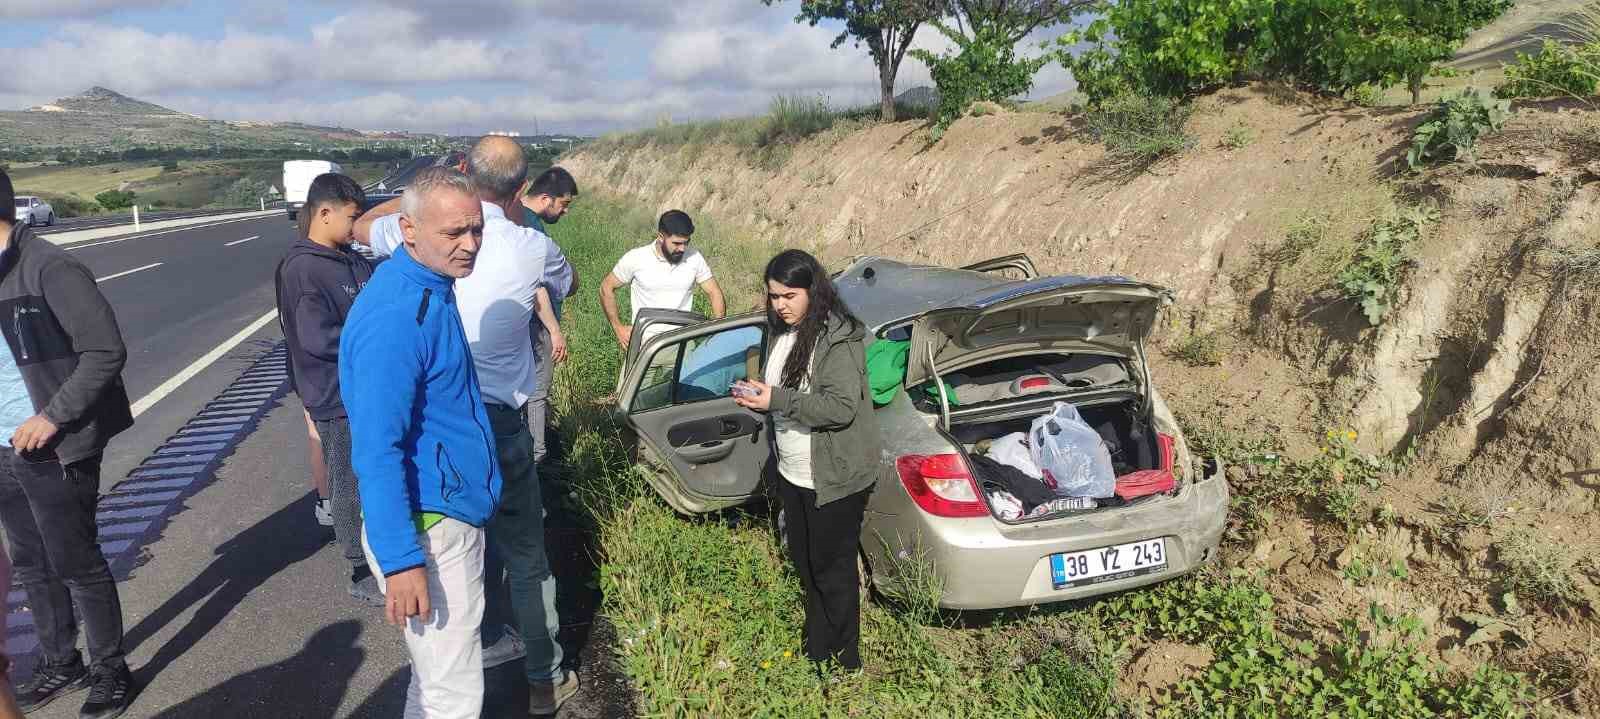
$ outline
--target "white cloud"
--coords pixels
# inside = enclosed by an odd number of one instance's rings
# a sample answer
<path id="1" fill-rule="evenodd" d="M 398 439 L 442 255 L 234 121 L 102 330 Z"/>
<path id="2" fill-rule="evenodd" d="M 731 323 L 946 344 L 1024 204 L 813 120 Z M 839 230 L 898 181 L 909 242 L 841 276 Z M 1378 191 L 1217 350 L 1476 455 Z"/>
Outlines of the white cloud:
<path id="1" fill-rule="evenodd" d="M 83 17 L 107 11 L 118 10 L 141 9 L 180 4 L 179 0 L 5 0 L 0 6 L 0 18 L 25 18 L 29 19 L 75 17 Z"/>
<path id="2" fill-rule="evenodd" d="M 29 47 L 1 48 L 0 98 L 27 98 L 26 107 L 97 84 L 184 111 L 221 119 L 298 121 L 372 129 L 407 129 L 469 133 L 503 127 L 588 132 L 649 125 L 666 115 L 678 120 L 761 113 L 778 94 L 824 95 L 836 106 L 868 104 L 877 100 L 876 72 L 865 50 L 849 42 L 830 48 L 839 27 L 793 23 L 797 1 L 768 8 L 755 0 L 587 0 L 459 0 L 451 4 L 427 0 L 356 0 L 335 6 L 332 0 L 302 0 L 341 9 L 335 19 L 299 27 L 243 22 L 223 28 L 221 37 L 202 37 L 175 29 L 159 32 L 101 22 L 73 22 L 49 26 L 53 33 Z M 909 56 L 900 68 L 898 90 L 932 83 L 926 68 Z M 1033 96 L 1052 95 L 1070 82 L 1053 64 L 1041 73 Z M 937 51 L 950 48 L 949 41 L 925 26 L 915 46 Z M 275 6 L 289 22 L 305 15 L 304 3 Z M 94 2 L 49 2 L 53 6 L 89 6 Z M 37 78 L 49 78 L 52 87 L 39 88 Z M 0 0 L 12 12 L 19 0 Z"/>

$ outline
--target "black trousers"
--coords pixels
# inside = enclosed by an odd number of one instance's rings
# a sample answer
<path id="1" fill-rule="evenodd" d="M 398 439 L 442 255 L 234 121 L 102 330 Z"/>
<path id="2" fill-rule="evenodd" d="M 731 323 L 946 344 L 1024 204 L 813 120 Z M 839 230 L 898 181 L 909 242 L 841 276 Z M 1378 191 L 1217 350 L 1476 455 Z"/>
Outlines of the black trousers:
<path id="1" fill-rule="evenodd" d="M 96 512 L 101 458 L 96 457 L 65 466 L 55 462 L 29 464 L 8 447 L 0 447 L 0 518 L 9 541 L 15 577 L 26 591 L 45 661 L 52 665 L 69 665 L 80 659 L 77 647 L 78 622 L 73 614 L 75 606 L 83 626 L 90 663 L 111 668 L 125 666 L 122 611 L 118 590 L 97 542 Z"/>
<path id="2" fill-rule="evenodd" d="M 859 648 L 860 622 L 859 568 L 857 562 L 859 539 L 869 489 L 817 508 L 815 491 L 799 487 L 780 477 L 775 470 L 769 470 L 768 480 L 772 482 L 784 512 L 786 537 L 789 554 L 805 591 L 804 649 L 808 659 L 818 662 L 835 661 L 844 668 L 853 670 L 861 667 Z"/>

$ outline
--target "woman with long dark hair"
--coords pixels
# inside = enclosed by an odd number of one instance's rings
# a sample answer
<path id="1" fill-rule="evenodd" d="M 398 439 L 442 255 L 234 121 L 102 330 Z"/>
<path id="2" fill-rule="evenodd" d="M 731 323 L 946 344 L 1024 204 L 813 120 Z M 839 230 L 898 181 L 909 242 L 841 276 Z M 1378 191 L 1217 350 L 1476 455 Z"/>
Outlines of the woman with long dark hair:
<path id="1" fill-rule="evenodd" d="M 863 324 L 844 306 L 827 272 L 813 256 L 800 250 L 787 250 L 774 257 L 766 267 L 767 313 L 772 339 L 762 381 L 749 381 L 735 387 L 736 401 L 743 407 L 769 414 L 775 451 L 766 471 L 784 508 L 788 550 L 805 591 L 804 649 L 808 658 L 819 663 L 835 662 L 847 670 L 860 669 L 858 546 L 864 508 L 881 466 L 880 441 L 865 369 Z"/>

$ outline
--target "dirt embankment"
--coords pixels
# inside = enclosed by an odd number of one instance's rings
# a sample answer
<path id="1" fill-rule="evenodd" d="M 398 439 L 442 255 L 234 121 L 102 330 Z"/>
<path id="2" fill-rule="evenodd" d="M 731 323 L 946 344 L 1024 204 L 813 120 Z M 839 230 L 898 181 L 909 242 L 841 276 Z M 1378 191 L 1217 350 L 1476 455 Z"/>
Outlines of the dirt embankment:
<path id="1" fill-rule="evenodd" d="M 1479 167 L 1451 166 L 1414 176 L 1397 172 L 1420 112 L 1332 105 L 1252 87 L 1204 98 L 1188 127 L 1197 144 L 1182 156 L 1145 167 L 1117 163 L 1070 115 L 1017 113 L 963 119 L 931 147 L 920 124 L 900 123 L 817 137 L 796 148 L 779 170 L 760 169 L 730 147 L 591 147 L 562 160 L 585 186 L 744 224 L 761 237 L 816 251 L 829 261 L 870 253 L 950 265 L 1027 251 L 1045 273 L 1122 274 L 1171 286 L 1179 298 L 1161 333 L 1163 343 L 1211 329 L 1233 338 L 1222 367 L 1195 369 L 1160 360 L 1155 370 L 1182 415 L 1244 434 L 1272 434 L 1293 451 L 1314 452 L 1324 429 L 1354 428 L 1364 449 L 1382 454 L 1412 449 L 1414 460 L 1371 498 L 1404 534 L 1357 536 L 1292 519 L 1263 538 L 1283 591 L 1313 625 L 1327 622 L 1315 606 L 1330 599 L 1347 606 L 1375 598 L 1341 585 L 1341 551 L 1358 543 L 1388 545 L 1414 568 L 1392 603 L 1433 618 L 1430 629 L 1445 655 L 1490 651 L 1462 645 L 1472 628 L 1454 617 L 1501 612 L 1511 535 L 1563 550 L 1576 598 L 1542 609 L 1526 666 L 1543 672 L 1549 656 L 1570 658 L 1578 695 L 1596 690 L 1588 656 L 1596 655 L 1595 586 L 1600 574 L 1600 465 L 1600 135 L 1600 113 L 1548 106 L 1522 107 L 1505 132 L 1485 142 Z M 1437 210 L 1408 250 L 1414 261 L 1389 316 L 1375 329 L 1336 288 L 1338 275 L 1377 224 L 1420 206 Z"/>

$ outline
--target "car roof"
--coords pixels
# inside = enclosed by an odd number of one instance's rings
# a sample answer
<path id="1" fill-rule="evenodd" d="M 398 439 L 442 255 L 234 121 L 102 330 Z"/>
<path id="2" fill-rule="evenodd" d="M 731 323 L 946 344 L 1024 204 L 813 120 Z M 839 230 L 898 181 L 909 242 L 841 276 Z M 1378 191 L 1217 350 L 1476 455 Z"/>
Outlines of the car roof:
<path id="1" fill-rule="evenodd" d="M 937 309 L 964 307 L 979 309 L 1035 292 L 1079 286 L 1102 286 L 1111 285 L 1146 286 L 1142 283 L 1120 276 L 1053 275 L 1026 280 L 1016 280 L 992 273 L 911 263 L 875 256 L 858 258 L 834 277 L 835 286 L 848 307 L 875 335 L 887 326 L 898 324 Z"/>

